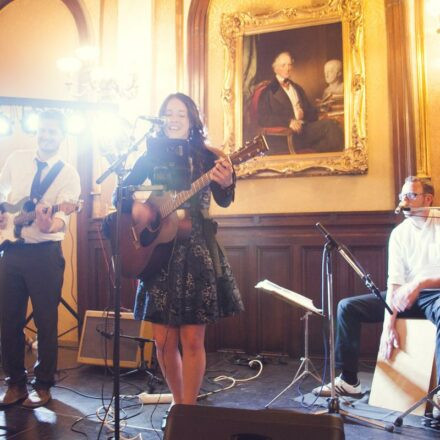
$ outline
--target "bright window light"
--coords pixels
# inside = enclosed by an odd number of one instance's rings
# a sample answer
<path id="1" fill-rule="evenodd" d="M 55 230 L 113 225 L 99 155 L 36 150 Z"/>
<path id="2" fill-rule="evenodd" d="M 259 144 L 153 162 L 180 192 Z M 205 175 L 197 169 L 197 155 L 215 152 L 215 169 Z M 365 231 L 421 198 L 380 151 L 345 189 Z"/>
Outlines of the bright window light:
<path id="1" fill-rule="evenodd" d="M 39 117 L 39 113 L 33 110 L 24 113 L 21 121 L 22 129 L 25 133 L 32 134 L 36 133 L 38 129 Z"/>
<path id="2" fill-rule="evenodd" d="M 12 134 L 12 126 L 13 124 L 10 118 L 5 115 L 0 113 L 0 136 L 8 136 Z"/>
<path id="3" fill-rule="evenodd" d="M 98 112 L 95 116 L 92 126 L 95 137 L 101 142 L 113 142 L 120 137 L 123 131 L 122 125 L 122 121 L 120 117 L 114 113 L 106 112 Z"/>
<path id="4" fill-rule="evenodd" d="M 72 57 L 61 57 L 63 58 L 59 58 L 56 62 L 57 68 L 61 71 L 67 73 L 74 73 L 78 72 L 81 68 L 82 67 L 82 63 L 78 58 Z"/>
<path id="5" fill-rule="evenodd" d="M 67 133 L 71 135 L 77 135 L 81 134 L 84 130 L 86 126 L 86 120 L 83 114 L 81 113 L 73 113 L 69 115 L 66 118 Z"/>

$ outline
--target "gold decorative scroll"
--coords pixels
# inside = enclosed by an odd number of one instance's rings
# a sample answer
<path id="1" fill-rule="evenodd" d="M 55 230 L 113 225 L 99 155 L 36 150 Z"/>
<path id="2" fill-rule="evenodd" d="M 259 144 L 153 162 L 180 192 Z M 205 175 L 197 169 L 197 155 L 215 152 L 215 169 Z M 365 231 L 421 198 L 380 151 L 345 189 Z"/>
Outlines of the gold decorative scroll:
<path id="1" fill-rule="evenodd" d="M 223 14 L 221 21 L 221 37 L 226 49 L 225 71 L 222 98 L 224 117 L 225 149 L 233 152 L 241 143 L 243 132 L 243 93 L 242 89 L 243 79 L 243 36 L 339 22 L 342 28 L 342 40 L 344 72 L 344 120 L 345 146 L 343 151 L 331 153 L 318 153 L 296 154 L 262 157 L 246 163 L 237 168 L 237 172 L 240 177 L 252 176 L 305 175 L 360 174 L 366 173 L 368 168 L 366 141 L 365 74 L 363 13 L 361 0 L 327 0 L 319 6 L 295 7 L 282 9 L 268 14 L 255 14 L 251 11 Z"/>

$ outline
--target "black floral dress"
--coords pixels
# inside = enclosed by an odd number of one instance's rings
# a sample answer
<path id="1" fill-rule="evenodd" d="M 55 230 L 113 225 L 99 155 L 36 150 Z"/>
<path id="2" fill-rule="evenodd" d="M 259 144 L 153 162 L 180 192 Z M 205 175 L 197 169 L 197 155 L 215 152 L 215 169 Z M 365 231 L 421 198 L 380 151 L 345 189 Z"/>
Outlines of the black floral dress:
<path id="1" fill-rule="evenodd" d="M 214 223 L 202 214 L 209 208 L 212 193 L 219 206 L 228 206 L 233 198 L 233 189 L 224 190 L 214 181 L 191 198 L 186 208 L 189 209 L 192 225 L 190 236 L 185 239 L 175 239 L 172 245 L 171 255 L 167 263 L 155 274 L 144 280 L 139 280 L 134 310 L 135 318 L 165 325 L 178 326 L 189 324 L 205 324 L 214 322 L 220 318 L 236 314 L 244 309 L 241 297 L 229 264 L 221 248 L 216 241 L 213 233 Z M 214 166 L 215 155 L 208 150 L 200 151 L 191 151 L 193 170 L 193 181 Z M 140 176 L 144 177 L 146 172 L 141 163 L 137 163 L 132 172 L 126 179 L 126 184 L 139 184 Z M 141 157 L 138 162 L 143 162 Z"/>

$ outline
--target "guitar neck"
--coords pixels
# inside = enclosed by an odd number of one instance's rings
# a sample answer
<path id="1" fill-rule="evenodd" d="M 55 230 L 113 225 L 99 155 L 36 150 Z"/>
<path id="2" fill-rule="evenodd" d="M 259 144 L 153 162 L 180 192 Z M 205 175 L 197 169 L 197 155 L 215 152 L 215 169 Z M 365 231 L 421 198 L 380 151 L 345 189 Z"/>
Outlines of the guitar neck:
<path id="1" fill-rule="evenodd" d="M 161 219 L 166 217 L 176 210 L 196 193 L 211 183 L 210 170 L 192 183 L 191 188 L 188 190 L 180 192 L 174 197 L 169 199 L 167 202 L 160 206 Z"/>
<path id="2" fill-rule="evenodd" d="M 211 169 L 193 182 L 189 190 L 180 192 L 179 193 L 162 204 L 159 209 L 162 219 L 165 218 L 181 206 L 185 202 L 196 193 L 211 183 Z M 256 156 L 256 155 L 263 154 L 268 150 L 268 146 L 264 136 L 261 135 L 254 138 L 251 142 L 247 142 L 245 146 L 237 151 L 229 155 L 229 159 L 232 165 L 237 165 Z"/>

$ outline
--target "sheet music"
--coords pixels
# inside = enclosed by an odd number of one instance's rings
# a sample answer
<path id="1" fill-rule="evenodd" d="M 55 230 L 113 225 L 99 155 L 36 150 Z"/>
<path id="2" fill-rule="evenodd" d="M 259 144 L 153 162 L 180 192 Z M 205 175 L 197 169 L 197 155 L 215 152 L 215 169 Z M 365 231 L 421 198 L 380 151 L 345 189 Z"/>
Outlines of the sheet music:
<path id="1" fill-rule="evenodd" d="M 292 304 L 296 305 L 316 314 L 323 315 L 322 309 L 319 309 L 315 307 L 311 299 L 297 293 L 288 289 L 282 287 L 266 279 L 257 283 L 255 287 L 256 288 L 264 290 L 270 293 L 274 293 L 282 299 Z"/>

